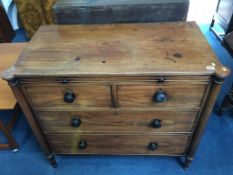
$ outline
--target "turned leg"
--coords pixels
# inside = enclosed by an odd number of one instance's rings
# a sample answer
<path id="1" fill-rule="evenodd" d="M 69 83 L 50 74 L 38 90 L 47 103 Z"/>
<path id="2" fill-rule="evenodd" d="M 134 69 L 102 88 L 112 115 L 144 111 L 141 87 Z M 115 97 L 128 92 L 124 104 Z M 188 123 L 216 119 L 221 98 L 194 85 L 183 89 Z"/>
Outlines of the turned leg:
<path id="1" fill-rule="evenodd" d="M 45 154 L 48 156 L 48 159 L 51 163 L 53 167 L 56 167 L 56 163 L 53 153 L 52 155 L 52 151 L 38 123 L 38 122 L 35 117 L 33 112 L 25 98 L 22 92 L 21 88 L 19 88 L 19 82 L 16 80 L 18 79 L 13 79 L 9 81 L 9 85 L 10 85 L 13 92 L 28 122 L 37 140 Z"/>
<path id="2" fill-rule="evenodd" d="M 53 167 L 56 168 L 57 166 L 57 164 L 54 154 L 51 154 L 48 156 L 47 157 Z"/>
<path id="3" fill-rule="evenodd" d="M 207 97 L 207 102 L 203 107 L 200 114 L 199 120 L 190 142 L 189 144 L 189 148 L 187 150 L 185 160 L 183 167 L 186 168 L 188 168 L 194 158 L 195 154 L 206 126 L 210 115 L 212 111 L 216 99 L 221 87 L 222 83 L 223 83 L 223 79 L 217 77 L 213 77 L 213 81 L 211 85 L 209 93 Z M 209 146 L 211 146 L 210 144 Z"/>
<path id="4" fill-rule="evenodd" d="M 194 158 L 193 157 L 185 156 L 185 160 L 183 166 L 184 169 L 187 169 L 190 165 L 192 161 Z"/>

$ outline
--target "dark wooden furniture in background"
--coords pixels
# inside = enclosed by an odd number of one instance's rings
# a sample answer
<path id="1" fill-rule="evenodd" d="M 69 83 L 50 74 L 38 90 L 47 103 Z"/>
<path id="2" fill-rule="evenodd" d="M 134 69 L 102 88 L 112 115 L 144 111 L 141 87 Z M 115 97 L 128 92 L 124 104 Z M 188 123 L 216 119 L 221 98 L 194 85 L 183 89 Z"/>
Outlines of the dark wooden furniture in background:
<path id="1" fill-rule="evenodd" d="M 8 141 L 8 143 L 4 144 L 0 143 L 0 149 L 11 149 L 15 152 L 18 151 L 18 146 L 16 142 L 11 133 L 11 129 L 13 128 L 19 114 L 20 110 L 20 108 L 16 101 L 16 100 L 13 94 L 6 81 L 0 79 L 0 110 L 14 110 L 13 114 L 8 124 L 6 126 L 4 122 L 3 122 L 1 118 L 0 119 L 0 129 L 6 137 Z M 0 63 L 1 61 L 0 68 L 0 73 L 4 70 L 10 67 L 15 62 L 22 51 L 26 46 L 26 44 L 24 43 L 15 43 L 7 44 L 3 43 L 5 44 L 0 44 Z"/>
<path id="2" fill-rule="evenodd" d="M 15 34 L 14 30 L 13 29 L 6 13 L 4 9 L 1 4 L 0 2 L 0 43 L 3 42 L 11 42 L 11 41 L 13 38 Z"/>
<path id="3" fill-rule="evenodd" d="M 224 37 L 224 36 L 233 31 L 233 1 L 231 0 L 219 0 L 216 12 L 212 20 L 211 24 L 211 28 L 216 35 L 221 39 L 225 38 Z M 220 27 L 224 30 L 224 33 L 219 33 L 214 27 L 216 24 L 221 26 Z"/>
<path id="4" fill-rule="evenodd" d="M 212 20 L 210 28 L 222 43 L 223 46 L 228 50 L 229 54 L 231 54 L 233 57 L 233 0 L 219 0 L 217 9 L 215 14 Z M 219 110 L 219 115 L 223 115 L 221 114 L 226 110 L 233 107 L 233 103 L 232 88 L 225 97 L 224 100 L 223 100 Z M 223 30 L 225 32 L 221 33 L 220 31 L 220 34 L 217 28 L 216 29 L 216 24 L 220 26 Z"/>
<path id="5" fill-rule="evenodd" d="M 225 36 L 223 42 L 224 40 L 223 44 L 225 47 L 229 52 L 232 56 L 233 58 L 233 31 L 229 33 Z"/>
<path id="6" fill-rule="evenodd" d="M 233 107 L 233 83 L 232 86 L 228 93 L 227 94 L 224 98 L 221 104 L 219 112 L 219 115 L 222 115 L 223 113 L 224 112 L 231 109 L 232 111 Z"/>
<path id="7" fill-rule="evenodd" d="M 53 7 L 54 12 L 57 24 L 84 24 L 117 23 L 156 22 L 165 22 L 184 21 L 186 20 L 189 4 L 189 0 L 135 0 L 131 1 L 127 0 L 116 0 L 112 1 L 108 0 L 94 0 L 90 1 L 76 0 L 58 0 Z"/>
<path id="8" fill-rule="evenodd" d="M 196 23 L 192 22 L 182 23 L 142 24 L 81 25 L 58 25 L 42 26 L 37 32 L 14 66 L 5 71 L 2 76 L 8 81 L 39 143 L 53 166 L 57 165 L 53 154 L 111 154 L 146 155 L 164 155 L 185 157 L 184 167 L 188 167 L 194 156 L 224 78 L 229 75 L 229 70 L 220 64 L 203 36 Z"/>

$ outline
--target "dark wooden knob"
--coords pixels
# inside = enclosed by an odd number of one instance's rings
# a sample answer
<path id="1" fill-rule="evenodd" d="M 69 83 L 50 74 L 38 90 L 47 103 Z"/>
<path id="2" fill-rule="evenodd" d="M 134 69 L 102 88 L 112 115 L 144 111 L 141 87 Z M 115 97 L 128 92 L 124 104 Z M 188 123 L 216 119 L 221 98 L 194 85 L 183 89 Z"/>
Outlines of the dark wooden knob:
<path id="1" fill-rule="evenodd" d="M 82 122 L 80 118 L 76 117 L 74 117 L 71 121 L 71 126 L 74 127 L 80 127 L 81 123 Z"/>
<path id="2" fill-rule="evenodd" d="M 160 89 L 154 94 L 153 100 L 158 103 L 161 103 L 167 101 L 167 94 L 164 90 Z"/>
<path id="3" fill-rule="evenodd" d="M 148 149 L 152 151 L 154 151 L 158 149 L 158 144 L 156 142 L 152 142 L 148 144 Z"/>
<path id="4" fill-rule="evenodd" d="M 78 148 L 81 149 L 86 149 L 88 145 L 86 141 L 84 140 L 80 140 L 79 145 L 78 143 Z"/>
<path id="5" fill-rule="evenodd" d="M 76 96 L 73 92 L 72 90 L 67 90 L 64 96 L 64 101 L 68 103 L 71 103 L 75 100 Z"/>
<path id="6" fill-rule="evenodd" d="M 161 128 L 162 124 L 161 125 L 161 120 L 159 119 L 154 119 L 150 122 L 150 126 L 157 129 L 160 128 Z"/>

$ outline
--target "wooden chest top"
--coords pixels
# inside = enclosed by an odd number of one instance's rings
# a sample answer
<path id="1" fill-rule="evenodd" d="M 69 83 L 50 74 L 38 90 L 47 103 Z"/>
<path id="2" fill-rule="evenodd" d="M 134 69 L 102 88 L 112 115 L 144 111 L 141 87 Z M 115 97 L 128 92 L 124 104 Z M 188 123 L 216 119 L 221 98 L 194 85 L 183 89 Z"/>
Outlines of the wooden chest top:
<path id="1" fill-rule="evenodd" d="M 46 25 L 41 27 L 34 36 L 27 47 L 23 52 L 15 65 L 3 73 L 3 78 L 8 80 L 17 77 L 54 77 L 67 76 L 72 77 L 89 76 L 149 76 L 172 75 L 211 75 L 216 74 L 221 77 L 226 76 L 229 72 L 227 68 L 221 66 L 195 22 L 180 22 L 176 23 L 157 23 L 135 24 L 87 25 Z"/>

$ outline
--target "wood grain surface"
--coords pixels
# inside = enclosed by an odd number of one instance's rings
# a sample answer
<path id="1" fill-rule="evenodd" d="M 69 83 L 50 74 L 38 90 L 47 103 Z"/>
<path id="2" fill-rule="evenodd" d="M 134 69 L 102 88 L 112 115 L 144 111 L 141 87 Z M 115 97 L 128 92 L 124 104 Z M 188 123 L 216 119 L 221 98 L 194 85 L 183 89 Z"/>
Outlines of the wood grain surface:
<path id="1" fill-rule="evenodd" d="M 138 24 L 120 24 L 98 25 L 47 25 L 41 27 L 34 36 L 30 42 L 29 46 L 25 49 L 15 66 L 6 72 L 3 76 L 6 79 L 25 76 L 30 77 L 57 77 L 104 76 L 133 76 L 140 75 L 138 76 L 187 75 L 207 75 L 220 74 L 219 76 L 223 77 L 229 74 L 229 70 L 221 66 L 195 22 L 189 22 L 185 23 L 181 22 L 179 23 L 160 23 Z"/>
<path id="2" fill-rule="evenodd" d="M 40 107 L 57 107 L 61 106 L 64 107 L 68 106 L 79 107 L 111 107 L 111 90 L 109 85 L 103 84 L 76 84 L 73 86 L 51 86 L 41 85 L 43 86 L 36 85 L 32 86 L 34 85 L 25 86 L 25 89 L 28 94 L 33 106 Z M 69 90 L 72 91 L 76 96 L 76 97 L 73 103 L 68 103 L 64 101 L 64 97 L 65 93 Z"/>
<path id="3" fill-rule="evenodd" d="M 203 97 L 206 86 L 207 85 L 197 84 L 186 84 L 184 83 L 182 84 L 178 82 L 171 85 L 160 85 L 146 84 L 146 83 L 139 85 L 126 85 L 118 86 L 117 93 L 118 91 L 118 102 L 120 107 L 159 107 L 163 108 L 168 107 L 181 107 L 185 109 L 190 109 L 200 107 L 202 97 Z M 161 89 L 166 92 L 167 96 L 167 101 L 160 103 L 157 102 L 153 100 L 153 98 L 154 94 L 160 89 Z"/>
<path id="4" fill-rule="evenodd" d="M 207 42 L 194 22 L 181 23 L 141 24 L 87 25 L 60 25 L 42 26 L 32 39 L 15 64 L 3 73 L 2 77 L 8 81 L 37 139 L 45 153 L 49 156 L 53 152 L 59 154 L 126 154 L 186 156 L 185 166 L 189 164 L 194 156 L 224 78 L 231 72 L 219 63 Z M 159 103 L 154 100 L 154 94 L 162 89 L 168 98 L 165 102 Z M 76 97 L 72 103 L 65 102 L 64 97 L 67 91 L 74 93 Z M 150 122 L 155 119 L 159 119 L 161 123 L 161 128 L 152 128 Z M 71 127 L 71 121 L 74 117 L 80 119 L 81 123 L 79 127 Z M 153 151 L 148 149 L 148 143 L 158 143 L 158 149 Z M 87 145 L 86 149 L 78 149 L 79 141 L 85 141 Z"/>
<path id="5" fill-rule="evenodd" d="M 168 136 L 154 135 L 149 134 L 143 135 L 81 135 L 78 133 L 71 134 L 46 134 L 47 139 L 50 143 L 53 148 L 55 153 L 64 154 L 111 154 L 115 155 L 120 154 L 133 154 L 156 155 L 183 155 L 185 152 L 186 145 L 188 141 L 189 137 L 184 135 L 172 136 L 166 135 Z M 87 148 L 82 150 L 78 148 L 78 145 L 81 140 L 85 140 L 88 144 Z M 158 149 L 154 151 L 148 150 L 148 144 L 151 142 L 158 144 Z"/>
<path id="6" fill-rule="evenodd" d="M 37 112 L 37 118 L 40 123 L 42 128 L 44 132 L 78 132 L 85 133 L 89 132 L 96 133 L 94 132 L 113 133 L 146 133 L 175 132 L 191 133 L 193 128 L 195 124 L 194 122 L 196 119 L 196 112 L 181 112 L 177 111 L 171 112 L 160 112 L 146 111 L 130 112 L 126 111 L 122 112 L 90 111 L 84 112 L 61 111 L 57 112 Z M 154 119 L 161 120 L 161 128 L 153 128 L 151 125 L 151 121 Z M 81 123 L 80 127 L 71 127 L 71 121 L 75 118 L 81 119 Z"/>
<path id="7" fill-rule="evenodd" d="M 16 62 L 22 51 L 27 45 L 27 43 L 3 43 L 5 44 L 0 44 L 0 74 L 6 69 L 10 67 Z M 16 100 L 9 86 L 8 87 L 8 83 L 0 78 L 0 109 L 13 109 L 15 104 L 16 104 Z"/>
<path id="8" fill-rule="evenodd" d="M 161 83 L 147 82 L 148 81 L 140 82 L 132 82 L 130 81 L 122 83 L 122 82 L 101 82 L 96 81 L 98 82 L 61 84 L 55 83 L 26 84 L 24 86 L 24 90 L 32 104 L 32 106 L 39 107 L 76 107 L 80 108 L 99 107 L 177 107 L 190 109 L 199 108 L 201 104 L 201 100 L 204 94 L 207 84 L 206 82 L 194 81 L 181 81 Z M 166 92 L 167 96 L 167 101 L 160 103 L 153 100 L 154 94 L 160 89 Z M 64 97 L 67 91 L 71 91 L 77 96 L 73 103 L 67 103 L 64 101 Z M 111 88 L 114 86 L 116 88 Z"/>

